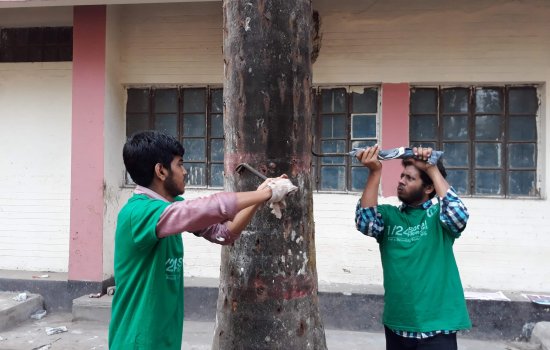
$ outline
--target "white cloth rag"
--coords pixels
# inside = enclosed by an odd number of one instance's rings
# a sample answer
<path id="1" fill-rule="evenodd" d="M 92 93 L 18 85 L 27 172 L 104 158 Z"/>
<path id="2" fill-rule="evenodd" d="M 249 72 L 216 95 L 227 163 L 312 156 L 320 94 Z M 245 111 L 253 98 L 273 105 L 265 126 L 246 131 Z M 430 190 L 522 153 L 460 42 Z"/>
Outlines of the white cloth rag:
<path id="1" fill-rule="evenodd" d="M 268 201 L 269 207 L 273 210 L 271 211 L 279 220 L 282 216 L 282 209 L 286 208 L 286 204 L 285 199 L 288 194 L 297 191 L 298 187 L 292 184 L 292 182 L 288 179 L 280 178 L 277 178 L 268 183 L 268 185 L 272 191 L 272 196 Z"/>

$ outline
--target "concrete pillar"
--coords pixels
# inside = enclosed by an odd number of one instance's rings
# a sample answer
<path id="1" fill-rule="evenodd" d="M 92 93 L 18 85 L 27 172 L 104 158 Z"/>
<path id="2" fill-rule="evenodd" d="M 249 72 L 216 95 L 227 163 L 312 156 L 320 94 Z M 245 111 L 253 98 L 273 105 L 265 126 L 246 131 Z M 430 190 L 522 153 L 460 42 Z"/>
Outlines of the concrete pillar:
<path id="1" fill-rule="evenodd" d="M 409 107 L 410 103 L 409 98 L 409 84 L 405 83 L 392 84 L 387 83 L 382 85 L 382 133 L 381 137 L 382 143 L 382 148 L 385 149 L 409 145 Z M 390 161 L 383 164 L 384 169 L 381 180 L 383 196 L 396 196 L 396 189 L 398 180 L 402 170 L 401 162 L 397 161 Z"/>
<path id="2" fill-rule="evenodd" d="M 74 8 L 73 31 L 72 135 L 71 164 L 71 195 L 69 271 L 69 281 L 102 282 L 103 276 L 103 267 L 104 173 L 104 141 L 106 74 L 106 6 L 78 6 Z"/>

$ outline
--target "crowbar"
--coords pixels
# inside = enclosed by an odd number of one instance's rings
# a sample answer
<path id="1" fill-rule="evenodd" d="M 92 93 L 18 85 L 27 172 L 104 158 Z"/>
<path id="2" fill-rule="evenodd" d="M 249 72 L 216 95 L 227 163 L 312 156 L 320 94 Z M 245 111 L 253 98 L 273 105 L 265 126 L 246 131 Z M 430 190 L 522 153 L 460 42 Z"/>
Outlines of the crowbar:
<path id="1" fill-rule="evenodd" d="M 257 176 L 263 180 L 267 179 L 267 176 L 263 174 L 251 166 L 247 163 L 239 163 L 235 169 L 235 171 L 238 173 L 243 173 L 241 172 L 245 169 L 249 171 L 253 174 Z"/>

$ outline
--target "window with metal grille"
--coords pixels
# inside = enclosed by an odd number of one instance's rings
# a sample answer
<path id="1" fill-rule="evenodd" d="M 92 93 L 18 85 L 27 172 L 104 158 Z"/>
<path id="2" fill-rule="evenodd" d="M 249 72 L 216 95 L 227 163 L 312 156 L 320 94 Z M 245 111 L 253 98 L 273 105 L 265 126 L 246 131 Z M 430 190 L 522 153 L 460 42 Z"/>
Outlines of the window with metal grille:
<path id="1" fill-rule="evenodd" d="M 315 101 L 313 111 L 315 117 L 314 124 L 316 129 L 314 146 L 316 153 L 322 154 L 333 153 L 345 153 L 355 147 L 373 146 L 379 138 L 378 118 L 379 106 L 379 91 L 378 87 L 354 86 L 346 88 L 329 88 L 319 87 L 314 90 Z M 333 156 L 329 157 L 313 157 L 313 169 L 316 176 L 316 190 L 321 191 L 362 191 L 368 175 L 368 169 L 360 164 L 357 159 L 347 156 Z"/>
<path id="2" fill-rule="evenodd" d="M 72 27 L 32 27 L 28 28 L 2 28 L 0 31 L 0 62 L 47 62 L 72 61 L 73 36 Z"/>
<path id="3" fill-rule="evenodd" d="M 539 100 L 536 86 L 482 86 L 459 87 L 411 88 L 410 110 L 410 141 L 413 146 L 428 146 L 445 151 L 444 161 L 448 174 L 448 182 L 462 195 L 506 197 L 538 197 L 537 180 L 537 116 L 539 105 Z"/>
<path id="4" fill-rule="evenodd" d="M 223 166 L 224 144 L 223 117 L 223 100 L 221 88 L 204 87 L 200 88 L 131 88 L 127 90 L 128 96 L 126 114 L 126 132 L 128 136 L 138 131 L 145 130 L 159 130 L 175 137 L 182 143 L 185 149 L 184 161 L 188 174 L 188 182 L 189 186 L 219 188 L 223 187 Z"/>

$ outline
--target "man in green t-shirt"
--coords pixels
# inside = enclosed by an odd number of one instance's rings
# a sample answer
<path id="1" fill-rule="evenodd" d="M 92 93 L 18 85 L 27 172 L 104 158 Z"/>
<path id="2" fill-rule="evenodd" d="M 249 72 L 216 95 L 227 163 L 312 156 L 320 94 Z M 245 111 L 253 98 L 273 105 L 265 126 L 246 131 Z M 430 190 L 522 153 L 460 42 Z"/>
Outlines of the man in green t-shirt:
<path id="1" fill-rule="evenodd" d="M 370 172 L 361 198 L 356 207 L 356 227 L 363 234 L 376 238 L 380 248 L 384 280 L 384 307 L 383 320 L 386 337 L 386 349 L 391 350 L 415 349 L 420 350 L 448 350 L 457 349 L 456 332 L 471 327 L 459 274 L 452 247 L 455 240 L 465 228 L 469 215 L 462 201 L 446 181 L 446 172 L 440 159 L 435 165 L 428 162 L 432 153 L 432 148 L 413 148 L 414 158 L 403 160 L 403 171 L 397 187 L 397 195 L 402 203 L 399 207 L 378 204 L 378 190 L 381 178 L 382 164 L 378 158 L 379 148 L 376 144 L 358 153 L 357 158 Z"/>
<path id="2" fill-rule="evenodd" d="M 175 138 L 156 131 L 144 131 L 136 134 L 129 138 L 124 146 L 123 153 L 124 164 L 131 177 L 137 185 L 133 195 L 119 212 L 115 237 L 114 274 L 116 289 L 112 303 L 112 314 L 109 329 L 109 349 L 121 349 L 180 350 L 182 339 L 183 315 L 183 246 L 181 232 L 188 231 L 217 244 L 231 244 L 240 234 L 261 204 L 268 200 L 271 204 L 281 201 L 292 189 L 286 176 L 267 180 L 254 191 L 236 193 L 232 192 L 218 193 L 207 197 L 184 201 L 180 196 L 185 190 L 186 171 L 183 165 L 184 148 Z"/>

